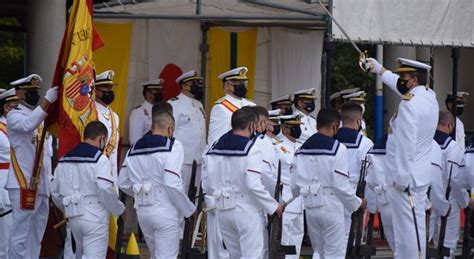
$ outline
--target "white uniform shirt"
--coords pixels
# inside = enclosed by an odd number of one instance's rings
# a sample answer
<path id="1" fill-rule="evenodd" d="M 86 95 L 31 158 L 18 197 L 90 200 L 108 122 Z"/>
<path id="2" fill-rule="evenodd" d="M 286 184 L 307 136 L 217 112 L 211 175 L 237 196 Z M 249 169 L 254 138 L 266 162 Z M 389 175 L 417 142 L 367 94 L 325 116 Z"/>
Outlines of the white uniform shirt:
<path id="1" fill-rule="evenodd" d="M 37 141 L 37 129 L 46 117 L 47 113 L 42 110 L 39 106 L 32 110 L 21 104 L 19 106 L 8 113 L 7 118 L 8 136 L 11 145 L 15 151 L 19 165 L 23 173 L 28 184 L 29 184 L 33 171 L 36 152 Z M 49 196 L 49 180 L 45 170 L 41 170 L 38 188 L 38 193 Z M 7 189 L 19 189 L 20 187 L 13 170 L 13 167 L 11 166 L 8 174 Z"/>
<path id="2" fill-rule="evenodd" d="M 112 164 L 112 171 L 115 178 L 115 182 L 117 181 L 118 169 L 118 150 L 120 138 L 119 123 L 119 119 L 118 115 L 114 112 L 110 112 L 109 108 L 95 101 L 98 116 L 98 120 L 103 123 L 106 127 L 108 131 L 108 135 L 107 142 L 108 143 L 112 137 L 112 117 L 111 119 L 112 113 L 115 118 L 116 129 L 117 133 L 116 144 L 114 148 L 112 153 L 109 158 Z"/>
<path id="3" fill-rule="evenodd" d="M 199 165 L 202 159 L 202 154 L 206 145 L 205 113 L 202 104 L 197 100 L 189 97 L 181 93 L 174 99 L 170 99 L 168 102 L 173 106 L 173 115 L 175 119 L 176 129 L 174 133 L 174 137 L 181 142 L 184 147 L 184 164 L 192 164 L 193 160 L 196 160 Z"/>
<path id="4" fill-rule="evenodd" d="M 133 193 L 135 200 L 134 206 L 138 210 L 154 209 L 156 206 L 168 209 L 172 212 L 188 217 L 192 215 L 196 209 L 185 193 L 181 176 L 183 160 L 183 147 L 180 141 L 157 135 L 144 135 L 133 147 L 128 153 L 124 165 L 127 170 L 121 170 L 119 182 L 119 187 L 127 193 Z"/>
<path id="5" fill-rule="evenodd" d="M 318 133 L 308 139 L 297 151 L 293 160 L 291 186 L 294 197 L 301 194 L 305 209 L 324 207 L 325 209 L 342 213 L 344 208 L 351 212 L 355 211 L 360 207 L 361 201 L 355 194 L 349 182 L 347 148 L 334 139 Z"/>
<path id="6" fill-rule="evenodd" d="M 430 194 L 429 198 L 433 208 L 436 212 L 437 215 L 446 215 L 449 209 L 449 203 L 446 199 L 445 192 L 446 194 L 446 183 L 443 171 L 443 152 L 437 142 L 434 139 L 433 141 L 431 153 L 432 173 L 431 171 L 432 180 Z M 453 180 L 450 182 L 453 183 Z"/>
<path id="7" fill-rule="evenodd" d="M 387 196 L 388 185 L 386 181 L 386 175 L 385 177 L 387 171 L 385 167 L 386 151 L 386 144 L 388 135 L 384 135 L 381 139 L 376 142 L 367 154 L 367 159 L 368 163 L 367 168 L 367 177 L 366 175 L 367 186 L 375 193 L 376 201 L 375 205 L 379 208 L 389 203 Z M 373 208 L 375 204 L 369 204 L 368 207 Z"/>
<path id="8" fill-rule="evenodd" d="M 255 145 L 256 138 L 251 139 L 244 137 L 235 135 L 230 131 L 223 136 L 214 144 L 204 157 L 202 177 L 202 184 L 204 192 L 213 196 L 215 200 L 215 204 L 218 210 L 236 209 L 240 211 L 254 212 L 258 212 L 262 210 L 269 214 L 273 214 L 277 208 L 278 204 L 272 197 L 262 184 L 261 171 L 263 162 L 261 149 Z"/>
<path id="9" fill-rule="evenodd" d="M 234 111 L 241 108 L 245 106 L 255 106 L 255 103 L 245 98 L 239 99 L 227 94 L 225 96 L 217 101 L 212 108 L 210 115 L 209 129 L 208 138 L 208 145 L 212 145 L 216 141 L 224 134 L 231 130 L 231 117 Z M 227 102 L 231 103 L 229 106 Z"/>
<path id="10" fill-rule="evenodd" d="M 109 160 L 98 148 L 86 143 L 81 143 L 66 154 L 59 160 L 58 165 L 55 170 L 53 181 L 51 183 L 51 193 L 55 203 L 66 215 L 66 217 L 76 217 L 98 223 L 107 223 L 109 213 L 119 216 L 125 208 L 122 202 L 120 202 L 114 188 L 114 178 L 112 174 L 112 168 Z M 82 215 L 74 215 L 80 210 L 84 211 Z"/>
<path id="11" fill-rule="evenodd" d="M 458 175 L 458 179 L 456 179 L 456 182 L 463 182 L 462 188 L 467 188 L 471 189 L 474 188 L 474 145 L 471 144 L 471 146 L 467 147 L 464 156 L 464 161 L 459 174 Z"/>
<path id="12" fill-rule="evenodd" d="M 302 124 L 300 126 L 302 132 L 300 138 L 296 141 L 302 144 L 317 131 L 316 119 L 311 115 L 307 115 L 305 114 L 301 111 L 297 109 L 295 109 L 294 114 L 300 115 L 301 120 Z"/>
<path id="13" fill-rule="evenodd" d="M 259 135 L 257 137 L 255 145 L 260 147 L 262 154 L 262 160 L 263 162 L 261 172 L 262 170 L 262 181 L 265 187 L 273 197 L 275 189 L 277 178 L 278 156 L 275 148 L 276 144 L 280 142 L 279 140 L 272 138 L 267 135 Z"/>
<path id="14" fill-rule="evenodd" d="M 141 105 L 137 107 L 130 113 L 129 120 L 129 142 L 131 146 L 139 139 L 149 131 L 151 130 L 152 122 L 152 109 L 153 105 L 145 100 Z"/>
<path id="15" fill-rule="evenodd" d="M 387 148 L 387 167 L 390 171 L 388 180 L 391 184 L 395 184 L 401 188 L 406 188 L 407 186 L 418 187 L 429 185 L 431 180 L 430 173 L 430 155 L 433 137 L 437 127 L 439 108 L 436 98 L 436 94 L 430 89 L 423 86 L 416 86 L 405 96 L 399 105 L 397 114 L 391 120 Z M 400 96 L 401 96 L 396 87 L 399 76 L 387 70 L 382 76 L 382 81 Z"/>
<path id="16" fill-rule="evenodd" d="M 456 141 L 463 152 L 464 152 L 466 148 L 465 145 L 465 130 L 463 122 L 457 117 L 456 118 Z"/>
<path id="17" fill-rule="evenodd" d="M 10 199 L 9 201 L 8 191 L 4 188 L 6 185 L 8 179 L 10 163 L 10 143 L 8 139 L 8 133 L 0 129 L 0 214 L 5 208 L 6 210 L 5 206 L 10 205 Z M 3 115 L 0 118 L 0 123 L 4 125 L 6 130 L 6 119 Z"/>

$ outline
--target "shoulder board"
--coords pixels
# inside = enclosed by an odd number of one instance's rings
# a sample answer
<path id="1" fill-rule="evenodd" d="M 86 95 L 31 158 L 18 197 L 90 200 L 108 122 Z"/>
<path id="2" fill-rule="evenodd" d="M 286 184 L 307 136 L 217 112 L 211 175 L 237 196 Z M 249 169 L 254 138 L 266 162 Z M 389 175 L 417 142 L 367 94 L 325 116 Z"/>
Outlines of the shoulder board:
<path id="1" fill-rule="evenodd" d="M 129 156 L 143 155 L 155 153 L 160 152 L 170 152 L 172 149 L 174 143 L 174 139 L 172 139 L 162 136 L 147 134 L 137 141 L 133 146 L 131 150 L 128 155 Z"/>
<path id="2" fill-rule="evenodd" d="M 411 100 L 414 96 L 414 94 L 410 93 L 405 94 L 402 98 L 402 99 L 406 101 L 407 101 Z"/>
<path id="3" fill-rule="evenodd" d="M 227 99 L 224 97 L 221 98 L 215 101 L 215 104 L 217 104 L 221 103 L 225 100 Z"/>
<path id="4" fill-rule="evenodd" d="M 61 163 L 96 163 L 99 159 L 101 157 L 102 153 L 98 148 L 86 143 L 81 143 L 74 148 L 62 157 L 58 162 Z"/>
<path id="5" fill-rule="evenodd" d="M 276 138 L 272 138 L 272 143 L 273 145 L 277 145 L 283 142 L 282 141 L 282 140 L 279 139 L 275 137 Z"/>
<path id="6" fill-rule="evenodd" d="M 137 109 L 141 107 L 141 105 L 139 105 L 134 108 L 135 109 Z"/>
<path id="7" fill-rule="evenodd" d="M 175 101 L 179 99 L 180 98 L 176 97 L 174 98 L 170 98 L 169 101 Z"/>

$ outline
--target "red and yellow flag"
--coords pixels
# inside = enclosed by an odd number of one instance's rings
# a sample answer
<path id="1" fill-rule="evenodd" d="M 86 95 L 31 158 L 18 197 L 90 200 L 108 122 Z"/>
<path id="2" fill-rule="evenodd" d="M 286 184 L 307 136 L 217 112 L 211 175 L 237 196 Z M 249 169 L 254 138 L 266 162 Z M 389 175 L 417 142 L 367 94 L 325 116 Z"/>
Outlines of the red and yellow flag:
<path id="1" fill-rule="evenodd" d="M 92 60 L 93 51 L 104 45 L 95 28 L 92 17 L 93 5 L 93 0 L 74 0 L 68 20 L 62 43 L 60 52 L 57 63 L 53 80 L 53 85 L 59 86 L 59 100 L 49 113 L 47 124 L 49 129 L 53 134 L 59 138 L 59 146 L 58 155 L 61 157 L 81 141 L 84 127 L 90 122 L 97 119 L 92 88 L 95 79 L 94 64 Z"/>

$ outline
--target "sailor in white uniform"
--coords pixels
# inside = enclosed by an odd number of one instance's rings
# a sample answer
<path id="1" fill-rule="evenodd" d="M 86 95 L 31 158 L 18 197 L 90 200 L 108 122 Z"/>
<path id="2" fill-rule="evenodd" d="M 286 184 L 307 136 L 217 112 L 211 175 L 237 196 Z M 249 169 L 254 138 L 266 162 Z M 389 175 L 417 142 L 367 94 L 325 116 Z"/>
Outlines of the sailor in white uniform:
<path id="1" fill-rule="evenodd" d="M 6 115 L 12 110 L 18 106 L 19 102 L 14 87 L 5 92 L 4 89 L 0 95 L 0 236 L 3 236 L 0 240 L 0 258 L 7 258 L 8 252 L 8 243 L 13 221 L 12 214 L 12 208 L 9 197 L 8 192 L 5 188 L 8 178 L 8 173 L 10 166 L 10 143 L 8 139 L 8 133 Z"/>
<path id="2" fill-rule="evenodd" d="M 39 75 L 33 74 L 27 77 L 17 80 L 11 83 L 15 88 L 20 103 L 17 108 L 10 111 L 7 115 L 7 119 L 8 137 L 10 141 L 12 158 L 6 188 L 9 192 L 9 196 L 13 212 L 13 224 L 9 244 L 9 258 L 38 258 L 40 253 L 41 243 L 48 218 L 49 208 L 49 180 L 44 170 L 41 170 L 39 179 L 36 179 L 36 184 L 30 182 L 34 173 L 33 170 L 37 147 L 40 137 L 37 130 L 47 116 L 47 112 L 51 104 L 57 100 L 58 96 L 58 87 L 53 87 L 47 90 L 44 98 L 40 99 L 38 91 L 42 80 Z M 20 201 L 26 201 L 27 196 L 30 198 L 35 197 L 33 210 L 25 209 L 32 203 Z M 29 186 L 33 185 L 35 191 L 31 191 Z"/>
<path id="3" fill-rule="evenodd" d="M 346 89 L 333 93 L 330 97 L 330 106 L 340 112 L 342 106 L 344 102 L 344 99 L 341 97 L 344 95 L 351 94 L 359 91 L 361 89 L 359 88 L 352 88 L 350 89 Z"/>
<path id="4" fill-rule="evenodd" d="M 84 142 L 79 144 L 61 158 L 58 163 L 51 186 L 51 193 L 56 206 L 61 209 L 68 221 L 77 247 L 76 258 L 106 258 L 109 230 L 109 213 L 118 216 L 124 211 L 125 205 L 120 201 L 114 188 L 114 180 L 110 161 L 102 152 L 106 144 L 108 130 L 100 121 L 92 121 L 84 128 Z"/>
<path id="5" fill-rule="evenodd" d="M 104 153 L 108 157 L 112 164 L 112 171 L 114 176 L 115 182 L 117 181 L 118 169 L 118 148 L 120 139 L 119 124 L 119 116 L 113 111 L 109 105 L 114 101 L 115 97 L 113 89 L 116 84 L 114 84 L 114 71 L 108 70 L 96 76 L 95 85 L 95 91 L 96 99 L 95 101 L 98 120 L 106 126 L 108 130 L 108 137 Z"/>
<path id="6" fill-rule="evenodd" d="M 138 140 L 127 155 L 125 160 L 126 170 L 121 171 L 119 183 L 120 189 L 129 195 L 134 197 L 134 206 L 137 212 L 138 220 L 144 235 L 149 250 L 152 257 L 157 259 L 174 258 L 178 256 L 181 233 L 181 223 L 183 219 L 192 216 L 196 208 L 188 198 L 184 190 L 182 179 L 182 166 L 184 158 L 182 144 L 173 137 L 175 129 L 175 122 L 172 114 L 166 111 L 159 111 L 152 114 L 152 132 Z"/>
<path id="7" fill-rule="evenodd" d="M 310 137 L 317 132 L 316 127 L 316 121 L 313 115 L 311 115 L 315 110 L 316 88 L 312 88 L 293 93 L 293 102 L 296 109 L 293 114 L 299 115 L 301 119 L 302 124 L 301 128 L 302 132 L 300 137 L 298 140 L 299 143 L 302 144 Z"/>
<path id="8" fill-rule="evenodd" d="M 206 145 L 206 129 L 205 114 L 203 106 L 200 101 L 203 97 L 204 89 L 202 83 L 202 78 L 198 76 L 197 71 L 193 70 L 185 73 L 178 77 L 175 82 L 181 86 L 181 93 L 175 98 L 173 98 L 168 101 L 172 106 L 173 115 L 176 122 L 176 128 L 174 137 L 181 142 L 184 147 L 183 181 L 185 186 L 185 191 L 188 192 L 192 171 L 193 160 L 197 161 L 195 187 L 199 188 L 200 184 L 201 166 L 202 154 Z"/>
<path id="9" fill-rule="evenodd" d="M 359 130 L 362 124 L 362 109 L 360 105 L 355 103 L 346 103 L 342 106 L 340 114 L 342 119 L 342 128 L 340 128 L 336 136 L 336 139 L 347 148 L 349 172 L 349 179 L 354 194 L 355 193 L 360 176 L 362 163 L 366 158 L 367 153 L 373 145 L 373 142 L 362 134 Z M 349 236 L 351 221 L 351 211 L 345 210 L 345 224 L 346 238 L 350 237 Z M 368 200 L 375 198 L 370 189 L 366 188 L 366 196 Z"/>
<path id="10" fill-rule="evenodd" d="M 141 86 L 143 89 L 144 102 L 139 106 L 134 109 L 130 114 L 129 119 L 129 142 L 131 146 L 139 139 L 144 135 L 151 130 L 152 118 L 151 120 L 152 112 L 152 106 L 161 102 L 163 98 L 162 94 L 164 81 L 161 79 L 157 79 L 142 84 Z"/>
<path id="11" fill-rule="evenodd" d="M 257 138 L 251 138 L 255 131 L 258 117 L 248 109 L 240 109 L 233 113 L 231 121 L 232 129 L 218 140 L 205 155 L 203 168 L 202 181 L 204 192 L 214 194 L 217 218 L 224 242 L 231 258 L 262 258 L 264 246 L 262 215 L 263 211 L 268 214 L 276 213 L 280 216 L 283 210 L 283 205 L 274 200 L 268 191 L 264 188 L 261 178 L 262 158 L 261 149 L 254 145 Z"/>
<path id="12" fill-rule="evenodd" d="M 279 109 L 280 113 L 280 115 L 291 115 L 293 114 L 293 110 L 292 107 L 293 103 L 291 97 L 291 95 L 285 95 L 278 97 L 271 100 L 270 103 L 271 109 L 274 110 Z"/>
<path id="13" fill-rule="evenodd" d="M 300 145 L 297 141 L 301 134 L 301 121 L 299 115 L 287 115 L 285 116 L 280 116 L 280 121 L 282 125 L 282 131 L 281 142 L 275 146 L 281 163 L 281 182 L 283 185 L 283 190 L 282 197 L 284 201 L 290 200 L 293 196 L 290 186 L 291 176 L 290 169 L 293 161 L 294 155 Z M 296 255 L 286 255 L 285 258 L 299 258 L 302 243 L 304 235 L 304 226 L 303 203 L 301 197 L 295 196 L 297 198 L 285 208 L 282 220 L 282 233 L 281 244 L 284 246 L 295 246 L 296 250 Z"/>
<path id="14" fill-rule="evenodd" d="M 430 66 L 416 61 L 398 58 L 399 66 L 397 70 L 398 75 L 391 72 L 382 67 L 375 59 L 369 57 L 368 62 L 370 71 L 381 76 L 384 84 L 394 91 L 401 99 L 398 111 L 392 118 L 390 123 L 389 136 L 387 142 L 387 167 L 389 171 L 387 180 L 390 184 L 388 192 L 393 211 L 397 211 L 397 217 L 392 217 L 394 227 L 396 258 L 425 258 L 426 242 L 425 211 L 426 193 L 431 180 L 431 164 L 430 153 L 432 146 L 432 141 L 437 125 L 439 109 L 435 94 L 432 90 L 425 86 L 427 82 L 427 76 Z M 415 227 L 415 217 L 418 228 Z"/>
<path id="15" fill-rule="evenodd" d="M 465 132 L 464 123 L 460 120 L 459 116 L 463 115 L 465 105 L 467 104 L 467 98 L 470 94 L 467 92 L 457 92 L 456 107 L 455 111 L 456 117 L 456 132 L 455 139 L 462 151 L 464 152 L 465 148 Z M 452 109 L 454 98 L 452 92 L 448 92 L 447 94 L 446 101 L 445 99 L 446 106 L 449 111 L 452 111 Z"/>
<path id="16" fill-rule="evenodd" d="M 266 117 L 267 122 L 265 134 L 263 134 L 260 137 L 266 145 L 262 149 L 263 156 L 263 160 L 264 164 L 262 170 L 262 179 L 263 183 L 268 191 L 274 196 L 277 178 L 278 154 L 276 150 L 276 145 L 281 144 L 281 139 L 277 136 L 280 134 L 281 128 L 279 116 L 280 109 L 268 111 L 268 117 Z"/>
<path id="17" fill-rule="evenodd" d="M 449 198 L 450 209 L 447 221 L 446 234 L 444 242 L 444 246 L 451 249 L 451 257 L 453 258 L 460 232 L 460 211 L 468 205 L 469 199 L 468 193 L 463 189 L 458 186 L 456 181 L 459 168 L 463 161 L 464 153 L 456 142 L 450 136 L 450 135 L 454 129 L 454 120 L 452 114 L 446 110 L 439 113 L 439 120 L 434 139 L 442 149 L 442 156 L 441 167 L 443 170 L 443 186 L 442 190 L 431 190 L 430 193 L 442 191 L 438 195 L 446 195 L 446 190 L 449 181 L 451 187 L 450 200 Z M 440 219 L 440 214 L 435 212 L 431 214 L 430 221 L 431 225 L 430 232 L 439 233 L 439 227 L 437 223 Z M 436 244 L 439 240 L 437 235 L 433 235 L 433 240 Z"/>
<path id="18" fill-rule="evenodd" d="M 255 103 L 245 98 L 247 91 L 248 78 L 247 75 L 248 69 L 245 67 L 240 67 L 224 72 L 217 77 L 222 80 L 225 96 L 216 101 L 211 110 L 210 117 L 207 142 L 208 144 L 206 150 L 210 148 L 221 136 L 231 130 L 231 115 L 237 110 L 245 106 L 255 106 Z M 208 194 L 205 198 L 207 210 L 207 229 L 208 255 L 209 259 L 223 259 L 228 258 L 228 254 L 222 244 L 222 240 L 214 210 L 215 206 L 212 196 Z"/>
<path id="19" fill-rule="evenodd" d="M 315 256 L 318 251 L 320 258 L 345 258 L 346 244 L 344 232 L 344 210 L 355 211 L 361 207 L 365 208 L 367 202 L 356 197 L 350 185 L 349 179 L 348 156 L 346 147 L 334 138 L 338 130 L 340 118 L 338 112 L 331 108 L 324 108 L 319 111 L 317 119 L 318 127 L 318 132 L 312 136 L 296 151 L 292 167 L 291 188 L 294 196 L 301 195 L 306 213 L 307 226 Z"/>

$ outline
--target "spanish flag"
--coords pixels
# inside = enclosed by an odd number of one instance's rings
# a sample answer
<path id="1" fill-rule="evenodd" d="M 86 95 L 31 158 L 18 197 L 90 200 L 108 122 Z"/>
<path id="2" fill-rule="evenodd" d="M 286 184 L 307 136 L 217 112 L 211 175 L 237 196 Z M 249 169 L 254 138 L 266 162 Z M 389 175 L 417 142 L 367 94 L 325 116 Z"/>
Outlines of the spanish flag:
<path id="1" fill-rule="evenodd" d="M 47 124 L 49 131 L 59 138 L 59 144 L 58 157 L 61 157 L 76 145 L 81 142 L 83 130 L 89 121 L 97 120 L 97 116 L 95 111 L 94 98 L 92 88 L 95 77 L 93 58 L 93 51 L 104 45 L 95 28 L 92 17 L 93 5 L 93 0 L 74 0 L 67 23 L 53 79 L 53 86 L 59 86 L 59 100 L 49 113 Z"/>

